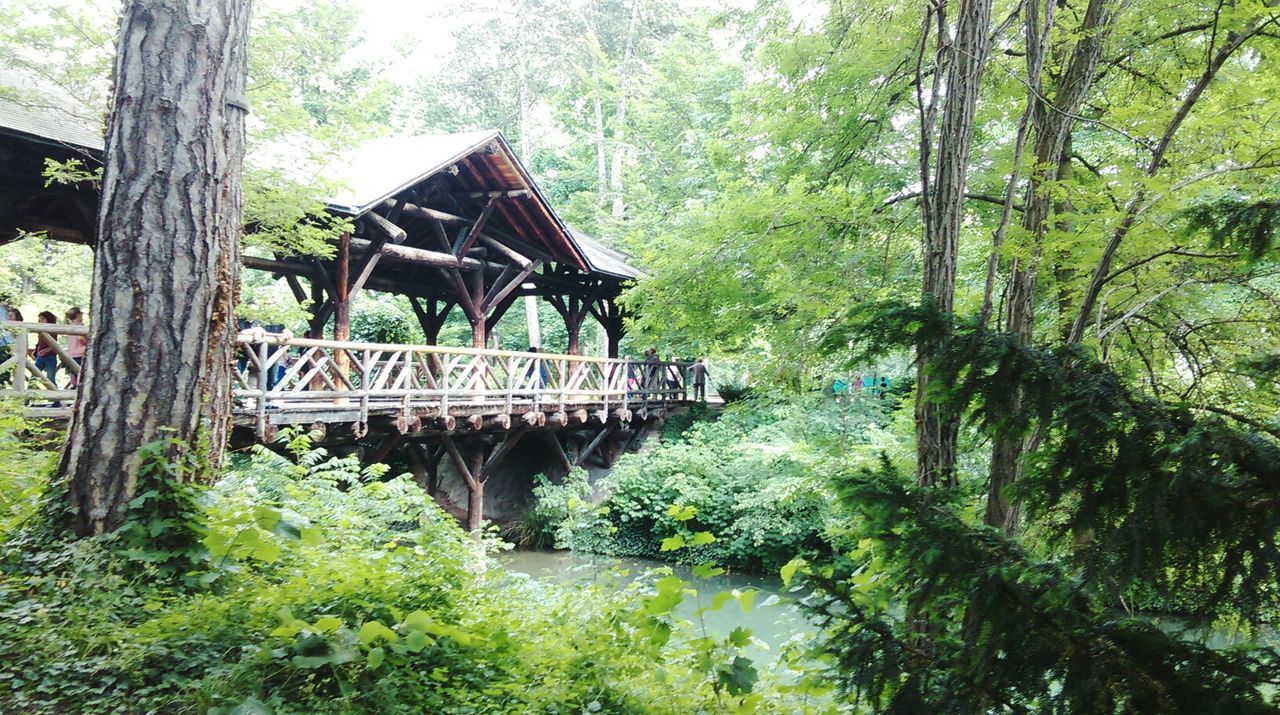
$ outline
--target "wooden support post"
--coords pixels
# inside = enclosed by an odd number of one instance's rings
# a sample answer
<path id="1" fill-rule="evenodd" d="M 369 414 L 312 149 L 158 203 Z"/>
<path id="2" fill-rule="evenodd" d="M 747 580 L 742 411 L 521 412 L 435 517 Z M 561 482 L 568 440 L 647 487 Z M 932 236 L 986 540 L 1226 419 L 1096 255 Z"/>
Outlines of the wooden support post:
<path id="1" fill-rule="evenodd" d="M 572 471 L 573 465 L 569 459 L 565 450 L 555 432 L 541 432 L 546 441 L 552 446 L 552 453 L 564 473 L 562 476 L 567 475 Z"/>
<path id="2" fill-rule="evenodd" d="M 422 329 L 427 344 L 434 345 L 438 344 L 439 333 L 447 319 L 448 315 L 457 303 L 450 300 L 438 300 L 434 298 L 428 299 L 425 309 L 418 297 L 410 296 L 409 300 Z"/>
<path id="3" fill-rule="evenodd" d="M 477 445 L 472 455 L 473 459 L 470 463 L 464 458 L 451 437 L 444 435 L 442 439 L 442 444 L 452 460 L 455 469 L 463 479 L 469 491 L 469 505 L 467 519 L 468 529 L 474 533 L 478 532 L 482 518 L 483 500 L 483 484 L 478 481 L 477 476 L 481 467 L 483 458 L 483 449 L 482 445 Z"/>
<path id="4" fill-rule="evenodd" d="M 483 273 L 474 273 L 471 278 L 470 295 L 471 302 L 474 307 L 474 313 L 469 316 L 472 328 L 472 347 L 483 349 L 487 347 L 488 333 L 486 327 L 486 314 L 482 307 L 484 288 Z"/>
<path id="5" fill-rule="evenodd" d="M 578 455 L 574 465 L 582 466 L 585 462 L 614 430 L 612 426 L 606 425 L 601 430 Z"/>
<path id="6" fill-rule="evenodd" d="M 296 301 L 301 305 L 305 304 L 308 300 L 307 295 L 296 275 L 290 274 L 284 274 L 285 279 L 294 296 Z"/>
<path id="7" fill-rule="evenodd" d="M 608 358 L 618 358 L 620 342 L 625 333 L 625 313 L 613 298 L 606 297 L 595 300 L 593 294 L 593 301 L 587 304 L 587 309 L 598 321 L 606 333 Z"/>
<path id="8" fill-rule="evenodd" d="M 468 481 L 469 495 L 467 515 L 468 519 L 467 528 L 473 535 L 478 534 L 483 522 L 483 496 L 486 474 L 484 474 L 485 448 L 483 444 L 477 444 L 471 448 L 471 457 L 470 472 L 472 479 Z"/>
<path id="9" fill-rule="evenodd" d="M 334 341 L 350 341 L 350 295 L 349 291 L 350 263 L 350 234 L 345 232 L 339 237 L 336 271 L 334 305 Z M 350 377 L 350 357 L 345 350 L 335 351 L 334 360 L 338 371 L 345 379 Z"/>
<path id="10" fill-rule="evenodd" d="M 373 451 L 365 456 L 364 464 L 375 464 L 383 462 L 393 449 L 401 442 L 403 435 L 397 432 L 393 432 L 385 436 Z"/>
<path id="11" fill-rule="evenodd" d="M 439 491 L 439 461 L 445 450 L 441 447 L 435 448 L 429 448 L 421 442 L 408 442 L 407 447 L 411 468 L 417 483 L 430 495 L 434 496 Z"/>
<path id="12" fill-rule="evenodd" d="M 324 339 L 324 324 L 327 320 L 328 314 L 324 309 L 324 305 L 328 302 L 325 295 L 321 283 L 313 276 L 310 282 L 311 303 L 310 308 L 311 316 L 308 327 L 307 337 L 313 339 Z"/>
<path id="13" fill-rule="evenodd" d="M 460 258 L 464 256 L 480 235 L 483 229 L 494 209 L 498 200 L 497 196 L 490 198 L 477 221 L 471 227 L 463 239 L 461 239 L 460 244 L 454 247 L 453 253 Z"/>
<path id="14" fill-rule="evenodd" d="M 616 461 L 619 453 L 619 444 L 620 438 L 616 435 L 611 435 L 605 441 L 600 449 L 602 466 L 606 468 L 611 468 Z"/>

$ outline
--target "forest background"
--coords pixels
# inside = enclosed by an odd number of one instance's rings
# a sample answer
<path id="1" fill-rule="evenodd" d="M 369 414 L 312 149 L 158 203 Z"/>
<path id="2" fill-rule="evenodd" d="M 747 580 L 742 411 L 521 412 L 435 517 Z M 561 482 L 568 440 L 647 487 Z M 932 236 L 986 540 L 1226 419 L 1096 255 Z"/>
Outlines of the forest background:
<path id="1" fill-rule="evenodd" d="M 359 47 L 355 5 L 316 1 L 258 9 L 251 55 L 252 141 L 267 149 L 299 141 L 317 157 L 379 132 L 502 127 L 567 220 L 633 254 L 648 275 L 632 292 L 633 334 L 668 351 L 726 356 L 749 368 L 758 388 L 790 401 L 852 368 L 913 364 L 918 391 L 875 420 L 874 451 L 849 444 L 847 414 L 808 435 L 801 485 L 817 484 L 841 507 L 795 541 L 783 572 L 819 590 L 814 607 L 827 620 L 816 680 L 837 686 L 841 702 L 887 710 L 1268 711 L 1279 676 L 1272 639 L 1277 602 L 1277 381 L 1275 224 L 1280 214 L 1280 74 L 1275 67 L 1280 17 L 1269 2 L 969 2 L 956 4 L 834 3 L 798 15 L 776 2 L 727 12 L 659 2 L 540 3 L 529 0 L 487 9 L 421 77 L 395 81 Z M 110 14 L 30 3 L 7 8 L 6 64 L 40 74 L 92 106 L 110 53 Z M 247 240 L 292 250 L 320 250 L 320 236 L 291 230 L 324 191 L 255 166 L 246 178 L 250 215 L 278 228 Z M 70 302 L 87 259 L 29 240 L 0 255 L 0 277 L 14 292 Z M 358 312 L 357 338 L 413 339 L 405 307 L 379 299 Z M 700 532 L 697 519 L 654 497 L 641 517 L 666 524 L 665 538 Z M 747 670 L 733 656 L 713 666 L 692 656 L 715 686 L 740 697 Z M 286 299 L 250 283 L 244 301 L 264 318 L 287 320 Z M 527 339 L 518 325 L 499 328 L 516 346 Z M 744 467 L 702 464 L 712 477 Z M 673 490 L 691 480 L 673 469 Z M 702 442 L 728 451 L 732 438 Z M 772 464 L 751 473 L 767 481 Z"/>

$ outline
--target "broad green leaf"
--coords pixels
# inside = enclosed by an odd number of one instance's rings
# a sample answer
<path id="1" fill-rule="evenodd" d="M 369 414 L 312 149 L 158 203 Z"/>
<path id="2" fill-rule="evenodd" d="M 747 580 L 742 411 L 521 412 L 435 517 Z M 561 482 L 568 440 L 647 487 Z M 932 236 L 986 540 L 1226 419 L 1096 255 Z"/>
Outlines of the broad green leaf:
<path id="1" fill-rule="evenodd" d="M 780 571 L 781 578 L 785 586 L 789 586 L 796 573 L 807 567 L 807 561 L 798 557 L 793 559 L 783 566 Z"/>
<path id="2" fill-rule="evenodd" d="M 707 564 L 701 564 L 693 567 L 692 572 L 695 577 L 706 579 L 726 573 L 724 569 L 709 563 Z"/>
<path id="3" fill-rule="evenodd" d="M 343 625 L 342 620 L 332 616 L 326 616 L 320 618 L 313 624 L 313 628 L 320 633 L 329 633 L 335 631 Z"/>
<path id="4" fill-rule="evenodd" d="M 683 535 L 676 535 L 661 540 L 660 551 L 665 552 L 678 550 L 685 547 L 686 545 Z"/>
<path id="5" fill-rule="evenodd" d="M 378 621 L 370 621 L 363 624 L 359 630 L 357 636 L 360 642 L 365 645 L 369 645 L 380 639 L 390 642 L 396 641 L 399 636 L 392 630 Z"/>

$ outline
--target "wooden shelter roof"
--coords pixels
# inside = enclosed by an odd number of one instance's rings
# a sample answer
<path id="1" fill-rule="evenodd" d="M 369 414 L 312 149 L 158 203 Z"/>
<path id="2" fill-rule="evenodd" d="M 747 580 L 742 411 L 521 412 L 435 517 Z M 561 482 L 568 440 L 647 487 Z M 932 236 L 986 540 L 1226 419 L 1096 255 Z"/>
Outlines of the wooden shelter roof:
<path id="1" fill-rule="evenodd" d="M 449 217 L 473 224 L 483 216 L 486 229 L 511 247 L 571 269 L 616 280 L 631 280 L 642 274 L 627 262 L 627 256 L 564 224 L 501 133 L 495 130 L 457 133 L 381 138 L 362 143 L 326 164 L 325 174 L 340 186 L 329 200 L 329 210 L 367 221 L 390 216 L 422 240 L 409 242 L 434 247 L 426 234 L 432 230 L 430 214 Z M 46 188 L 40 175 L 44 162 L 36 156 L 43 151 L 62 159 L 73 155 L 100 158 L 104 143 L 102 128 L 76 114 L 54 106 L 0 97 L 0 137 L 10 149 L 0 152 L 8 168 L 0 202 L 0 244 L 19 235 L 14 229 L 47 230 L 52 238 L 91 243 L 97 199 L 86 190 L 72 187 Z M 64 205 L 53 201 L 54 195 L 74 194 L 79 198 L 74 225 L 62 226 L 54 222 L 58 215 L 68 215 Z M 425 209 L 416 215 L 396 209 L 407 203 Z"/>
<path id="2" fill-rule="evenodd" d="M 397 197 L 446 206 L 465 216 L 479 216 L 491 200 L 500 199 L 487 221 L 488 225 L 531 245 L 558 262 L 584 271 L 589 270 L 584 254 L 501 133 L 495 129 L 485 131 L 381 138 L 367 141 L 342 154 L 329 175 L 342 186 L 330 201 L 330 209 L 359 218 Z M 423 186 L 433 178 L 430 188 Z"/>

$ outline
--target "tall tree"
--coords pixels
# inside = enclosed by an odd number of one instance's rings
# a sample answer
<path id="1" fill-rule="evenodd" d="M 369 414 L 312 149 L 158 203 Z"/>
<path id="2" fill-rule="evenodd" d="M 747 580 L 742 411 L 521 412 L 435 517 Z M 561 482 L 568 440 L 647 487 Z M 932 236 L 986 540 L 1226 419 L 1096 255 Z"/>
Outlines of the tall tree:
<path id="1" fill-rule="evenodd" d="M 230 384 L 242 201 L 240 182 L 244 150 L 249 0 L 206 0 L 199 2 L 132 0 L 124 8 L 118 38 L 100 210 L 89 345 L 80 393 L 59 471 L 68 481 L 74 531 L 83 535 L 109 531 L 120 523 L 123 506 L 133 497 L 144 444 L 167 439 L 167 457 L 189 464 L 192 458 L 211 466 L 220 462 L 229 422 Z"/>
<path id="2" fill-rule="evenodd" d="M 1114 3 L 1109 0 L 1090 0 L 1081 19 L 1074 23 L 1063 22 L 1061 30 L 1077 40 L 1072 44 L 1065 43 L 1055 51 L 1047 46 L 1055 25 L 1055 2 L 1034 0 L 1023 6 L 1027 65 L 1028 115 L 1033 143 L 1033 162 L 1023 199 L 1020 227 L 1027 243 L 1026 257 L 1016 257 L 1010 270 L 1006 294 L 1008 305 L 1004 330 L 1023 345 L 1031 344 L 1036 313 L 1036 289 L 1044 239 L 1052 220 L 1054 197 L 1051 187 L 1054 181 L 1063 180 L 1071 169 L 1070 138 L 1081 108 L 1092 86 L 1111 23 Z M 993 440 L 986 523 L 1011 531 L 1017 528 L 1018 513 L 1003 492 L 1006 487 L 1017 480 L 1024 444 L 1022 437 L 1001 434 Z M 1046 53 L 1052 51 L 1065 58 L 1045 79 Z M 1006 190 L 1002 219 L 1008 220 L 1016 174 Z M 1012 409 L 1020 410 L 1022 391 L 1014 389 Z M 990 309 L 988 296 L 983 309 Z M 999 236 L 1004 224 L 996 229 Z"/>
<path id="3" fill-rule="evenodd" d="M 916 88 L 921 114 L 921 195 L 924 220 L 924 265 L 922 297 L 943 312 L 951 312 L 954 303 L 957 263 L 974 122 L 983 73 L 990 47 L 991 0 L 964 0 L 958 4 L 954 39 L 949 42 L 945 12 L 949 5 L 930 6 L 923 23 L 920 51 L 923 56 L 934 23 L 939 59 L 946 62 L 944 86 L 937 80 L 944 74 L 944 67 L 935 64 L 933 87 L 926 104 L 923 72 L 917 72 Z M 930 398 L 930 366 L 938 345 L 930 339 L 917 345 L 918 362 L 916 424 L 918 482 L 923 485 L 954 484 L 959 420 Z M 934 104 L 939 95 L 945 96 L 942 119 L 939 126 L 936 170 L 930 171 L 929 160 Z"/>

